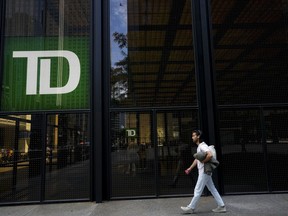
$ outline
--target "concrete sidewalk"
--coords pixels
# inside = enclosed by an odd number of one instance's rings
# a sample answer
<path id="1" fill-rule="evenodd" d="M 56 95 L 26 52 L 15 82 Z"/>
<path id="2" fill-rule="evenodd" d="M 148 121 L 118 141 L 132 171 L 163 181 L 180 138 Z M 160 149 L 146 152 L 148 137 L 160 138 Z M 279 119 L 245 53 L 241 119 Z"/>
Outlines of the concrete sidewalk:
<path id="1" fill-rule="evenodd" d="M 0 215 L 3 216 L 81 216 L 162 216 L 183 215 L 180 206 L 186 206 L 191 200 L 190 196 L 185 198 L 165 198 L 153 199 L 135 200 L 113 201 L 109 201 L 98 204 L 90 202 L 55 204 L 32 205 L 10 206 L 6 206 L 0 207 Z M 280 216 L 288 215 L 288 194 L 265 194 L 261 195 L 247 195 L 227 196 L 223 196 L 223 199 L 227 207 L 227 213 L 221 215 L 231 216 L 238 215 L 247 215 L 260 216 L 273 215 Z M 213 197 L 209 196 L 207 197 L 201 197 L 198 207 L 196 211 L 195 215 L 219 215 L 219 214 L 211 212 L 211 209 L 216 207 Z"/>

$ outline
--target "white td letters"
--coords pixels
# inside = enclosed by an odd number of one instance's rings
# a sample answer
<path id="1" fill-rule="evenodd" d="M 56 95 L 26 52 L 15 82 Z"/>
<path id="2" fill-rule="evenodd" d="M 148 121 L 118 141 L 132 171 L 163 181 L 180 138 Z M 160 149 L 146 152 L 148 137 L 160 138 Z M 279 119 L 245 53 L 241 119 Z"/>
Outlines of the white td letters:
<path id="1" fill-rule="evenodd" d="M 136 130 L 132 129 L 128 129 L 126 130 L 127 132 L 128 137 L 132 137 L 136 136 Z"/>
<path id="2" fill-rule="evenodd" d="M 61 87 L 50 87 L 51 60 L 52 59 L 39 59 L 40 64 L 39 66 L 40 70 L 39 85 L 39 94 L 63 94 L 71 92 L 78 86 L 80 79 L 80 63 L 79 59 L 75 53 L 68 51 L 57 50 L 55 51 L 13 51 L 13 58 L 27 58 L 27 68 L 26 91 L 26 95 L 37 95 L 37 78 L 38 62 L 38 58 L 44 58 L 61 57 L 66 58 L 69 64 L 69 77 L 67 82 L 65 86 Z"/>

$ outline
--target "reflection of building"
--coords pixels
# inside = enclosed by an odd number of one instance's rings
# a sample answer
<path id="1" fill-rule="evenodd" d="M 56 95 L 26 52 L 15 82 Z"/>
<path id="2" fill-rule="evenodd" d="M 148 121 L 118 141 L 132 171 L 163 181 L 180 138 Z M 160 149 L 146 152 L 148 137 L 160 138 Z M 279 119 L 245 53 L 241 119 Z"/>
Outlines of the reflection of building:
<path id="1" fill-rule="evenodd" d="M 20 117 L 16 116 L 10 116 L 7 118 L 0 118 L 0 142 L 1 156 L 0 161 L 1 159 L 1 164 L 3 164 L 8 161 L 13 161 L 13 157 L 16 151 L 18 154 L 19 159 L 27 157 L 30 141 L 31 123 L 30 125 L 31 116 L 27 115 L 28 116 L 22 116 L 24 117 L 23 121 L 20 120 L 21 116 Z M 15 136 L 19 137 L 18 138 L 17 142 L 15 142 Z"/>
<path id="2" fill-rule="evenodd" d="M 218 186 L 222 194 L 287 192 L 287 171 L 278 164 L 286 164 L 288 142 L 287 69 L 287 5 L 284 1 L 188 0 L 120 1 L 97 1 L 83 0 L 1 0 L 0 5 L 0 80 L 1 84 L 0 123 L 0 182 L 0 203 L 31 202 L 47 202 L 71 200 L 94 200 L 98 202 L 115 198 L 177 196 L 190 193 L 194 183 L 184 177 L 180 178 L 176 188 L 168 187 L 176 171 L 182 146 L 188 146 L 192 152 L 196 150 L 191 141 L 191 130 L 201 128 L 208 143 L 216 146 L 220 161 Z M 50 50 L 67 50 L 79 57 L 81 78 L 76 89 L 64 94 L 40 94 L 40 89 L 61 88 L 72 80 L 69 61 L 63 57 L 45 56 Z M 135 144 L 133 164 L 134 175 L 125 175 L 129 161 L 128 147 L 131 143 Z M 40 51 L 40 57 L 30 56 L 30 65 L 27 58 L 13 58 L 13 52 Z M 34 73 L 32 85 L 27 84 L 27 75 Z M 37 91 L 36 95 L 27 94 L 27 87 Z M 28 70 L 32 63 L 34 71 Z"/>

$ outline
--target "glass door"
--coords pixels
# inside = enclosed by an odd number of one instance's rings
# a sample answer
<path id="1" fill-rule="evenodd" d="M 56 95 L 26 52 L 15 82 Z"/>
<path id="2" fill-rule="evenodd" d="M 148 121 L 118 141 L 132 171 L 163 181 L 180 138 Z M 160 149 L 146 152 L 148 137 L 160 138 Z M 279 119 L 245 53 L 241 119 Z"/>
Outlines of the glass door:
<path id="1" fill-rule="evenodd" d="M 192 163 L 193 158 L 192 154 L 196 152 L 196 145 L 193 145 L 191 139 L 191 130 L 198 127 L 198 115 L 197 110 L 181 110 L 177 111 L 164 111 L 142 112 L 112 112 L 110 124 L 111 150 L 111 197 L 132 197 L 189 194 L 193 193 L 193 189 L 197 176 L 197 172 L 193 172 L 188 176 L 184 174 L 184 170 Z"/>
<path id="2" fill-rule="evenodd" d="M 155 144 L 152 138 L 152 129 L 151 112 L 116 112 L 111 114 L 111 119 L 110 123 L 111 127 L 111 138 L 110 142 L 111 146 L 111 197 L 150 196 L 156 196 L 155 188 L 156 190 L 155 181 Z"/>
<path id="3" fill-rule="evenodd" d="M 157 152 L 158 164 L 159 195 L 188 194 L 191 194 L 197 180 L 197 172 L 191 172 L 188 176 L 183 171 L 190 166 L 193 160 L 193 155 L 196 151 L 196 145 L 194 145 L 191 139 L 191 131 L 198 127 L 198 120 L 197 111 L 185 110 L 181 110 L 177 111 L 165 111 L 157 112 L 157 142 L 158 150 Z"/>

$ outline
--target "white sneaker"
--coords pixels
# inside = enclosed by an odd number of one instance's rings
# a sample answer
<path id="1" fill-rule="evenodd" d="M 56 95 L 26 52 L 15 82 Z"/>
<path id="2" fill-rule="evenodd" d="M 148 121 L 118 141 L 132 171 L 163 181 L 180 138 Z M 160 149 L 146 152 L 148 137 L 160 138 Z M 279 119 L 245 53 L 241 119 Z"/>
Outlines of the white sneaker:
<path id="1" fill-rule="evenodd" d="M 225 213 L 226 211 L 226 207 L 224 206 L 219 206 L 211 211 L 214 211 L 212 212 L 219 213 Z"/>
<path id="2" fill-rule="evenodd" d="M 192 213 L 193 214 L 194 213 L 194 209 L 187 207 L 185 207 L 181 206 L 181 209 L 186 213 Z"/>

